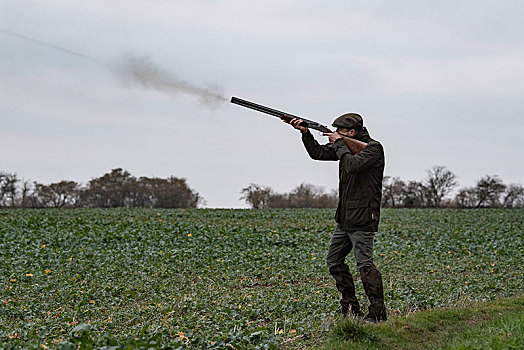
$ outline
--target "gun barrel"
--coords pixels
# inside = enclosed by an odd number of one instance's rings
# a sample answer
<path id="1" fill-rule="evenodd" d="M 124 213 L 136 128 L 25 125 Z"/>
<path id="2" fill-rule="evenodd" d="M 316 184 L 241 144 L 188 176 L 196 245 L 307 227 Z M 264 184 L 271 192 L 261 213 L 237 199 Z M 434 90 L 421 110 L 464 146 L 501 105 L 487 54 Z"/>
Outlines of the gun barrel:
<path id="1" fill-rule="evenodd" d="M 277 117 L 289 123 L 293 118 L 301 119 L 303 121 L 302 126 L 309 127 L 318 130 L 322 132 L 332 132 L 329 128 L 317 122 L 274 109 L 245 100 L 236 97 L 232 97 L 230 102 L 250 109 L 251 109 L 267 114 Z"/>
<path id="2" fill-rule="evenodd" d="M 282 118 L 288 116 L 290 120 L 294 118 L 298 118 L 300 117 L 296 116 L 271 108 L 261 105 L 245 100 L 236 97 L 232 97 L 230 102 L 247 108 L 248 108 L 267 114 Z"/>
<path id="3" fill-rule="evenodd" d="M 294 118 L 301 119 L 303 122 L 299 125 L 306 127 L 314 129 L 320 131 L 324 133 L 333 133 L 330 129 L 323 125 L 317 122 L 300 117 L 277 110 L 245 100 L 236 97 L 232 97 L 230 102 L 250 109 L 251 109 L 267 114 L 277 117 L 283 120 L 288 123 Z M 349 137 L 350 136 L 342 135 L 344 141 L 350 150 L 352 154 L 358 153 L 364 149 L 367 144 L 363 142 Z"/>

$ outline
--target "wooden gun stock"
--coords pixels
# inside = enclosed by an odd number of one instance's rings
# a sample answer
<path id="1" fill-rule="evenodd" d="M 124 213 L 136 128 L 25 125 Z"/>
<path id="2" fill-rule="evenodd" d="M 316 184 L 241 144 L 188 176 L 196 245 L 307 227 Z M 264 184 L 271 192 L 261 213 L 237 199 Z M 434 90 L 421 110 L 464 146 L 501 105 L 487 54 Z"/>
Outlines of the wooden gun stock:
<path id="1" fill-rule="evenodd" d="M 296 116 L 277 110 L 235 97 L 232 97 L 231 102 L 232 103 L 267 114 L 277 117 L 288 123 L 294 118 L 300 119 L 303 121 L 300 125 L 305 127 L 314 129 L 320 131 L 324 133 L 333 133 L 333 131 L 325 126 L 317 122 Z M 340 134 L 344 142 L 348 147 L 352 154 L 356 154 L 362 151 L 367 145 L 367 143 L 360 141 L 344 135 Z"/>
<path id="2" fill-rule="evenodd" d="M 352 154 L 356 154 L 361 152 L 367 145 L 367 143 L 355 139 L 341 134 L 342 138 L 342 139 L 349 149 Z"/>

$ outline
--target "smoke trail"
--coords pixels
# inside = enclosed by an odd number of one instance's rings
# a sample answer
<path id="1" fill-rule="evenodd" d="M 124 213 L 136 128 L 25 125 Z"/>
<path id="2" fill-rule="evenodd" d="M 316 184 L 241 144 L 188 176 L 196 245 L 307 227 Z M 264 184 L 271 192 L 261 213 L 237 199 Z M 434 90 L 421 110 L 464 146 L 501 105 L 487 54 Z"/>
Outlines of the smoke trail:
<path id="1" fill-rule="evenodd" d="M 95 62 L 100 64 L 101 62 L 95 58 L 66 48 L 62 47 L 43 41 L 26 36 L 1 28 L 0 27 L 0 32 L 16 38 L 20 39 L 52 49 L 56 50 L 85 59 Z"/>
<path id="2" fill-rule="evenodd" d="M 203 104 L 211 108 L 216 108 L 223 102 L 227 101 L 222 88 L 218 86 L 206 85 L 207 86 L 196 85 L 180 79 L 172 73 L 155 64 L 152 60 L 145 56 L 138 56 L 130 53 L 122 56 L 120 60 L 113 65 L 113 71 L 124 83 L 133 83 L 145 87 L 173 94 L 182 93 L 193 95 L 199 97 L 199 101 Z"/>
<path id="3" fill-rule="evenodd" d="M 205 86 L 196 85 L 180 79 L 157 65 L 145 56 L 140 57 L 132 54 L 123 55 L 118 62 L 111 64 L 101 61 L 91 56 L 43 41 L 0 28 L 0 33 L 4 34 L 68 54 L 91 61 L 110 69 L 122 80 L 128 83 L 132 83 L 170 93 L 175 94 L 180 92 L 198 96 L 203 104 L 211 108 L 215 108 L 221 103 L 227 101 L 222 88 L 218 86 L 209 85 Z"/>

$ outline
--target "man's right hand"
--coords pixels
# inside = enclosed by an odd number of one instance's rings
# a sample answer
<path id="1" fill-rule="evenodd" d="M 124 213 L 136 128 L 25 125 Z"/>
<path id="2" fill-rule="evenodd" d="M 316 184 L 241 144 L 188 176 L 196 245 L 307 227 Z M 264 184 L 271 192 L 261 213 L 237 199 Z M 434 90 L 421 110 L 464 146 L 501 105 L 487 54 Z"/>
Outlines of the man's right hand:
<path id="1" fill-rule="evenodd" d="M 290 123 L 294 128 L 299 130 L 303 133 L 307 133 L 308 132 L 308 128 L 298 125 L 300 124 L 304 121 L 302 120 L 297 118 L 293 118 L 290 122 Z"/>

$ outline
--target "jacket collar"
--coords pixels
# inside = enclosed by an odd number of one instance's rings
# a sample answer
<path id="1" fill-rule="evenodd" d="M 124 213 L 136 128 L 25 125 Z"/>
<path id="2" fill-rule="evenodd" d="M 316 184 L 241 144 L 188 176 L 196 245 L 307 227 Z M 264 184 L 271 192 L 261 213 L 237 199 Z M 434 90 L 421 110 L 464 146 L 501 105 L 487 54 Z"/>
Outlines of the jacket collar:
<path id="1" fill-rule="evenodd" d="M 362 130 L 360 130 L 354 138 L 361 141 L 368 143 L 368 142 L 372 141 L 372 140 L 368 132 L 366 127 L 363 127 Z"/>

